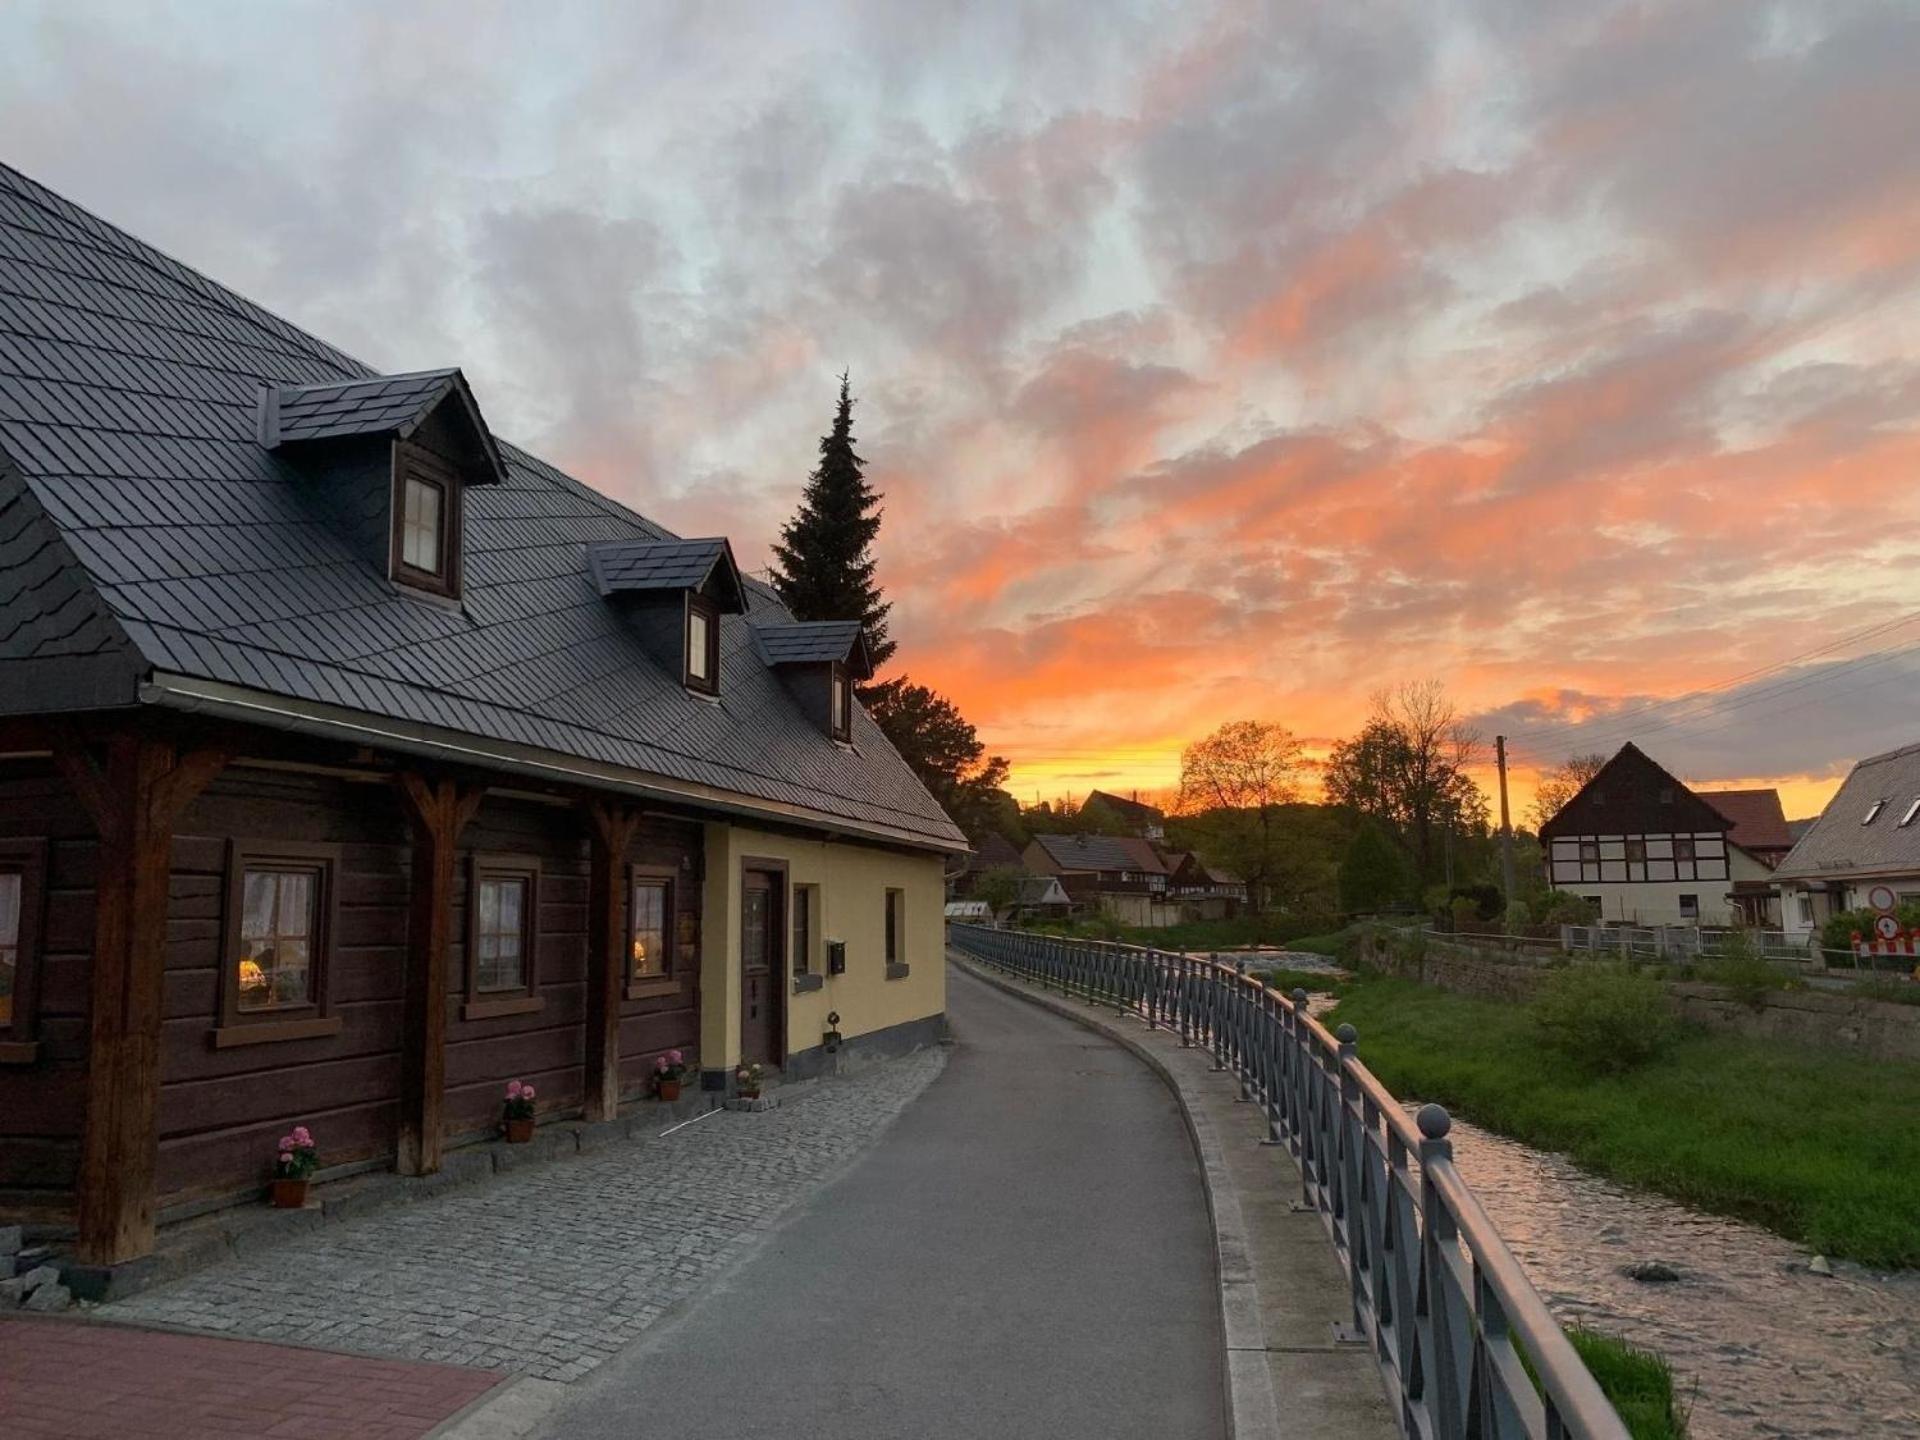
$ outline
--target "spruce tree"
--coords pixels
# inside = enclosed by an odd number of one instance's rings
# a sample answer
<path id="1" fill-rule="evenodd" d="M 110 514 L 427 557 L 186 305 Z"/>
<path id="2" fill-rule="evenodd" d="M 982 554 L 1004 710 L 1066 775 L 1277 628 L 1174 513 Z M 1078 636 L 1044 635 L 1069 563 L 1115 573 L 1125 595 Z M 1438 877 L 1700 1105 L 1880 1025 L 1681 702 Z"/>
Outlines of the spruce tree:
<path id="1" fill-rule="evenodd" d="M 775 589 L 796 619 L 804 621 L 858 619 L 863 623 L 870 655 L 877 671 L 897 648 L 887 637 L 887 616 L 891 607 L 880 598 L 871 548 L 881 523 L 880 497 L 867 482 L 851 430 L 852 401 L 848 374 L 842 374 L 837 410 L 831 431 L 819 441 L 820 463 L 810 476 L 797 514 L 783 528 L 781 541 L 773 547 L 776 560 L 771 579 Z"/>

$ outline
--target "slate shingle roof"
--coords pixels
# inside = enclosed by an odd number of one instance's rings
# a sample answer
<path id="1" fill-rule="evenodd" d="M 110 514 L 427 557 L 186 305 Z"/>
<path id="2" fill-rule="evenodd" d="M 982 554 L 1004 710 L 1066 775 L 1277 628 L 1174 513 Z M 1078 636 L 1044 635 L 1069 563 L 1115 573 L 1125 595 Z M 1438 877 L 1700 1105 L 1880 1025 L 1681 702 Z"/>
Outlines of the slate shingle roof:
<path id="1" fill-rule="evenodd" d="M 1063 871 L 1166 873 L 1166 867 L 1148 841 L 1132 837 L 1110 836 L 1091 834 L 1045 834 L 1032 837 L 1050 860 Z"/>
<path id="2" fill-rule="evenodd" d="M 1774 873 L 1776 877 L 1819 880 L 1849 875 L 1920 873 L 1920 811 L 1906 826 L 1899 823 L 1920 799 L 1920 743 L 1858 761 L 1818 819 L 1807 829 Z M 1862 823 L 1877 802 L 1884 802 L 1870 823 Z"/>
<path id="3" fill-rule="evenodd" d="M 728 541 L 716 538 L 605 542 L 588 546 L 587 555 L 600 594 L 696 589 L 703 585 L 724 557 L 728 569 L 734 573 Z"/>
<path id="4" fill-rule="evenodd" d="M 871 666 L 867 659 L 863 628 L 859 621 L 819 621 L 764 624 L 756 627 L 755 632 L 763 656 L 770 665 L 840 662 L 852 662 L 858 679 L 871 675 Z"/>
<path id="5" fill-rule="evenodd" d="M 722 620 L 721 703 L 694 699 L 645 652 L 590 576 L 585 548 L 596 543 L 674 541 L 668 531 L 515 446 L 500 445 L 506 480 L 467 492 L 463 598 L 458 608 L 411 597 L 387 582 L 297 484 L 294 466 L 259 443 L 259 389 L 384 381 L 360 363 L 0 165 L 0 551 L 8 562 L 0 575 L 0 710 L 46 708 L 55 675 L 68 709 L 81 691 L 130 703 L 135 679 L 154 678 L 142 698 L 185 705 L 185 695 L 245 694 L 316 714 L 374 716 L 388 735 L 408 726 L 590 763 L 637 785 L 654 777 L 777 812 L 787 807 L 920 844 L 961 849 L 965 840 L 864 713 L 855 708 L 853 753 L 833 743 L 760 659 L 750 625 L 791 620 L 767 587 L 747 584 L 748 615 Z"/>

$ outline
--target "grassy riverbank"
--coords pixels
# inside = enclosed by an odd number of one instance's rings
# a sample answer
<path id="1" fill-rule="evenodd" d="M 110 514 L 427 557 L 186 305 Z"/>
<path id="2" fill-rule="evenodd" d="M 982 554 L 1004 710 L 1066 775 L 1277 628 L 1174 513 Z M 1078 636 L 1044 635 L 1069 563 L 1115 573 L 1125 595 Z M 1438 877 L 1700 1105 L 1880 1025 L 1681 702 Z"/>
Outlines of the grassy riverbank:
<path id="1" fill-rule="evenodd" d="M 1543 1041 L 1524 1006 L 1423 988 L 1411 982 L 1371 977 L 1346 985 L 1332 1021 L 1356 1026 L 1361 1059 L 1397 1094 L 1440 1101 L 1479 1125 L 1542 1149 L 1564 1152 L 1592 1172 L 1658 1192 L 1702 1209 L 1747 1219 L 1825 1253 L 1880 1266 L 1920 1266 L 1920 1065 L 1867 1061 L 1823 1051 L 1722 1035 L 1685 1033 L 1656 1058 L 1621 1075 L 1595 1076 L 1580 1072 Z"/>

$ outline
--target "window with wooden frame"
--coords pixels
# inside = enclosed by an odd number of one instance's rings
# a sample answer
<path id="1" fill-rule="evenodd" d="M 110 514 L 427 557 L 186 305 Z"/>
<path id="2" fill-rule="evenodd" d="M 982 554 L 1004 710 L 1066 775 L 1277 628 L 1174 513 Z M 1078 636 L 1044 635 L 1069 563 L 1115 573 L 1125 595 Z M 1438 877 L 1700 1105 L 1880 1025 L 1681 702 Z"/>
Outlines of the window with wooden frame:
<path id="1" fill-rule="evenodd" d="M 533 857 L 477 854 L 471 858 L 466 945 L 467 999 L 461 1012 L 464 1019 L 479 1019 L 535 1011 L 545 1003 L 537 994 L 537 951 L 540 866 Z"/>
<path id="2" fill-rule="evenodd" d="M 833 739 L 851 743 L 851 728 L 852 690 L 846 666 L 836 661 L 831 667 L 830 692 L 831 727 Z"/>
<path id="3" fill-rule="evenodd" d="M 628 908 L 627 998 L 667 992 L 677 988 L 673 977 L 675 924 L 673 872 L 662 867 L 634 865 L 629 869 Z"/>
<path id="4" fill-rule="evenodd" d="M 904 951 L 905 938 L 904 927 L 904 890 L 888 889 L 885 893 L 884 949 L 887 979 L 903 978 L 908 972 Z"/>
<path id="5" fill-rule="evenodd" d="M 717 695 L 719 687 L 719 615 L 717 607 L 705 597 L 690 591 L 686 597 L 686 606 L 683 683 L 690 689 Z"/>
<path id="6" fill-rule="evenodd" d="M 457 471 L 438 457 L 416 446 L 395 444 L 393 463 L 391 575 L 396 582 L 455 599 L 460 593 L 462 486 Z"/>
<path id="7" fill-rule="evenodd" d="M 216 1047 L 338 1034 L 343 1022 L 327 1013 L 327 987 L 331 953 L 336 847 L 286 844 L 256 846 L 235 842 L 230 848 L 219 1023 L 213 1037 Z"/>
<path id="8" fill-rule="evenodd" d="M 0 1063 L 31 1063 L 39 1054 L 34 1032 L 36 988 L 39 966 L 39 920 L 44 890 L 46 843 L 42 840 L 0 839 Z"/>
<path id="9" fill-rule="evenodd" d="M 817 885 L 793 885 L 791 893 L 791 968 L 796 981 L 814 977 L 815 966 L 813 962 L 816 940 L 819 893 Z"/>

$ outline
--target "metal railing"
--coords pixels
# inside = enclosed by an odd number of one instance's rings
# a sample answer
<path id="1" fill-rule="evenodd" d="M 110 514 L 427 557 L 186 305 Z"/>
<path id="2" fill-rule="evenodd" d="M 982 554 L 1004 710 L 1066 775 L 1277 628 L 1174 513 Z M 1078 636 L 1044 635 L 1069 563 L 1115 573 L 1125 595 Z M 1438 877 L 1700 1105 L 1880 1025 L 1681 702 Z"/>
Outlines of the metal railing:
<path id="1" fill-rule="evenodd" d="M 1356 1057 L 1352 1026 L 1331 1034 L 1307 1013 L 1304 990 L 1289 997 L 1230 966 L 1209 959 L 1115 943 L 956 924 L 949 927 L 951 941 L 963 954 L 1066 995 L 1111 1004 L 1206 1050 L 1240 1081 L 1244 1098 L 1261 1106 L 1272 1142 L 1286 1146 L 1300 1169 L 1303 1205 L 1321 1216 L 1348 1277 L 1354 1328 L 1375 1354 L 1405 1435 L 1425 1440 L 1627 1440 L 1628 1432 L 1452 1162 L 1448 1113 L 1430 1103 L 1413 1118 Z M 1523 1349 L 1539 1379 L 1537 1390 L 1520 1358 Z"/>

